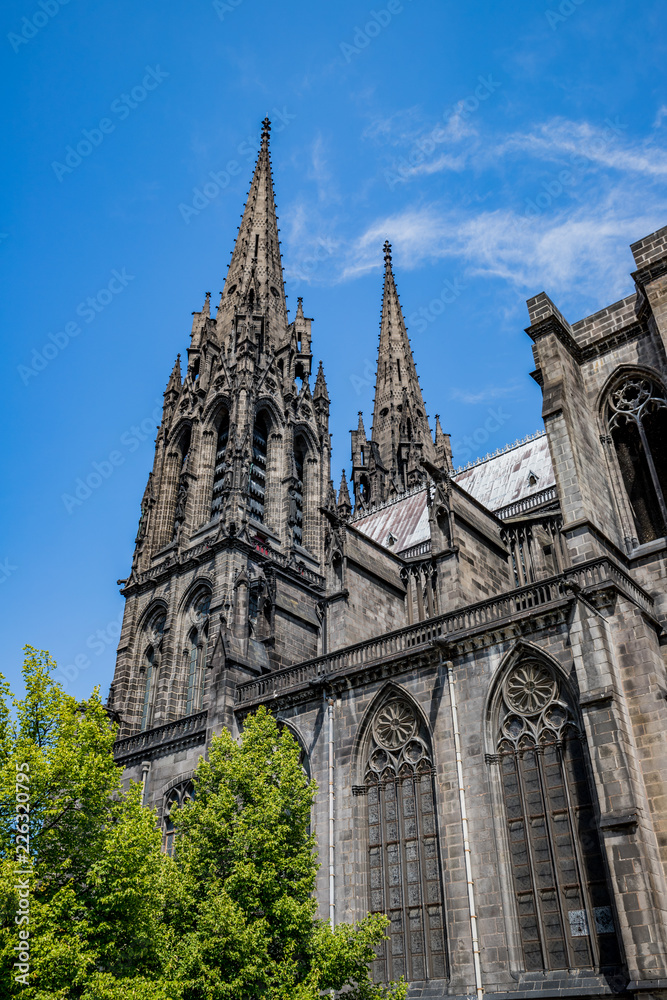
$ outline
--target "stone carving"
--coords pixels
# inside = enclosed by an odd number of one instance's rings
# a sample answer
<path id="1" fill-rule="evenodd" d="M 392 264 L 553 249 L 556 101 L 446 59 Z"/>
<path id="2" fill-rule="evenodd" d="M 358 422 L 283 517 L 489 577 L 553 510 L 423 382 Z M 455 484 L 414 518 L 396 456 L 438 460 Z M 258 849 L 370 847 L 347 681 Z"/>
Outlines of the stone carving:
<path id="1" fill-rule="evenodd" d="M 374 735 L 377 743 L 386 749 L 394 751 L 401 747 L 414 736 L 417 728 L 417 722 L 414 712 L 407 703 L 394 699 L 384 706 L 377 714 L 374 725 Z"/>

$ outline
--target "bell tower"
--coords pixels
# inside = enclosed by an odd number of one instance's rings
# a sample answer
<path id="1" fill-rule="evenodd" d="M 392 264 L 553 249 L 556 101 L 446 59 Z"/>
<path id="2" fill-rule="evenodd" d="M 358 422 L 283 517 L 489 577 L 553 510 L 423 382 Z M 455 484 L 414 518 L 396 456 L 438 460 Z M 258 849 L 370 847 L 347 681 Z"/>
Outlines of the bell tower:
<path id="1" fill-rule="evenodd" d="M 305 316 L 301 297 L 293 321 L 288 318 L 269 147 L 270 121 L 262 122 L 261 146 L 215 318 L 211 314 L 210 292 L 193 318 L 185 372 L 178 357 L 167 384 L 152 469 L 142 501 L 132 572 L 123 587 L 126 609 L 112 696 L 126 733 L 134 731 L 150 716 L 154 725 L 173 720 L 197 703 L 188 688 L 190 622 L 205 609 L 207 637 L 197 681 L 203 693 L 211 679 L 211 664 L 232 663 L 250 675 L 317 654 L 319 646 L 318 602 L 323 594 L 324 531 L 321 510 L 328 496 L 330 473 L 329 401 L 321 363 L 312 393 L 311 319 Z M 146 698 L 145 647 L 156 609 L 165 617 L 158 652 L 152 642 L 150 713 L 141 711 Z"/>

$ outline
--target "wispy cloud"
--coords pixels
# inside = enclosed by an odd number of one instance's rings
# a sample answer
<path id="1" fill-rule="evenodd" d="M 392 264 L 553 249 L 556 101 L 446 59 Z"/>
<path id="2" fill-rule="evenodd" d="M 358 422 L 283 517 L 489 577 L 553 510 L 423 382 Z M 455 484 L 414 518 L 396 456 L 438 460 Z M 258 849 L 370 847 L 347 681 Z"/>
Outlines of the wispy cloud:
<path id="1" fill-rule="evenodd" d="M 434 204 L 378 219 L 365 230 L 350 248 L 341 275 L 341 281 L 356 277 L 381 266 L 381 257 L 378 249 L 384 239 L 392 241 L 397 265 L 405 270 L 444 259 L 457 259 L 464 274 L 494 276 L 530 293 L 546 287 L 556 292 L 569 289 L 574 281 L 582 291 L 599 290 L 601 284 L 617 293 L 628 287 L 627 273 L 631 265 L 627 244 L 661 226 L 667 216 L 667 196 L 652 202 L 649 210 L 640 197 L 630 198 L 620 191 L 598 200 L 531 219 L 511 210 L 483 211 L 472 215 L 460 210 L 450 210 Z"/>
<path id="2" fill-rule="evenodd" d="M 639 143 L 626 140 L 624 133 L 627 126 L 616 119 L 609 119 L 602 127 L 588 122 L 575 122 L 557 117 L 527 132 L 512 134 L 503 141 L 492 146 L 488 153 L 495 159 L 513 153 L 527 153 L 537 158 L 552 160 L 559 160 L 566 156 L 583 157 L 592 164 L 619 171 L 645 175 L 656 178 L 667 177 L 667 151 L 655 145 L 652 137 Z"/>
<path id="3" fill-rule="evenodd" d="M 475 392 L 467 391 L 464 389 L 454 388 L 450 389 L 449 398 L 469 405 L 476 405 L 491 402 L 497 399 L 511 397 L 515 396 L 518 392 L 524 390 L 525 386 L 518 382 L 503 386 L 489 386 Z"/>

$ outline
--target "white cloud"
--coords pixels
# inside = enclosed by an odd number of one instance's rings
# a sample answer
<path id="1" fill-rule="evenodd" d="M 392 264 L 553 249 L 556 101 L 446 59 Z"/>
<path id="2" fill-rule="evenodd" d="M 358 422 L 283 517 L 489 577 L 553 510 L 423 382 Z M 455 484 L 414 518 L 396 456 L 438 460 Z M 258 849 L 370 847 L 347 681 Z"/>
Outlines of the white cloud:
<path id="1" fill-rule="evenodd" d="M 575 285 L 579 291 L 598 293 L 602 286 L 612 295 L 627 294 L 632 263 L 627 244 L 660 227 L 667 217 L 667 199 L 663 198 L 648 209 L 640 191 L 633 197 L 620 192 L 530 219 L 507 208 L 471 214 L 433 204 L 376 220 L 364 231 L 350 248 L 340 279 L 351 279 L 381 266 L 381 242 L 387 238 L 394 244 L 394 259 L 399 267 L 407 269 L 445 259 L 458 260 L 461 276 L 485 275 L 497 277 L 529 294 L 547 288 L 555 293 L 570 292 Z"/>
<path id="2" fill-rule="evenodd" d="M 514 152 L 527 153 L 537 158 L 553 160 L 559 160 L 568 155 L 572 158 L 582 157 L 594 164 L 614 170 L 660 178 L 667 176 L 667 151 L 655 145 L 651 138 L 632 145 L 624 135 L 627 125 L 615 119 L 607 119 L 603 127 L 586 122 L 577 122 L 556 118 L 542 124 L 528 132 L 512 134 L 503 141 L 490 147 L 489 156 L 495 159 Z"/>

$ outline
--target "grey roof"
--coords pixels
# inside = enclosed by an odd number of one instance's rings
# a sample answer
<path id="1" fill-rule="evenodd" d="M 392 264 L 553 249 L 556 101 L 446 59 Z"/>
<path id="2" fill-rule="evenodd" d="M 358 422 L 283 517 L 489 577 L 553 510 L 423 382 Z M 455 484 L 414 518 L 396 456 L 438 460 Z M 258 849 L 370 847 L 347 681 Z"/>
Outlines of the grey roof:
<path id="1" fill-rule="evenodd" d="M 454 472 L 453 480 L 491 511 L 497 511 L 508 505 L 555 486 L 555 479 L 546 434 L 540 432 Z"/>

